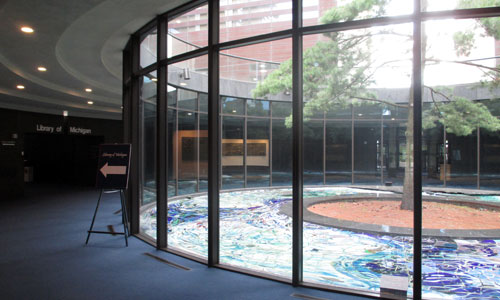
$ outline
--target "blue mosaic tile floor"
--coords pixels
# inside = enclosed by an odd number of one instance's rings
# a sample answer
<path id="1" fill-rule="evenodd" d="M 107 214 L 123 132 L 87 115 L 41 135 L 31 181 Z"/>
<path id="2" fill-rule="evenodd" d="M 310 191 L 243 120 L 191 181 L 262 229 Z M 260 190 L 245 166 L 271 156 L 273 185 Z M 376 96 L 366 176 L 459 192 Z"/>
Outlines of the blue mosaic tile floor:
<path id="1" fill-rule="evenodd" d="M 412 277 L 413 243 L 412 237 L 394 236 L 352 232 L 308 223 L 304 223 L 304 281 L 379 292 L 380 277 L 384 274 Z M 280 206 L 292 198 L 291 189 L 262 189 L 255 190 L 223 192 L 220 196 L 220 257 L 221 263 L 290 278 L 292 271 L 292 225 L 291 218 L 279 213 Z M 423 295 L 427 298 L 452 299 L 500 299 L 500 240 L 469 240 L 425 238 L 423 242 Z M 168 222 L 169 246 L 203 257 L 207 257 L 207 196 L 194 196 L 169 202 Z M 314 197 L 355 194 L 360 193 L 391 193 L 338 187 L 305 188 L 304 197 Z M 156 207 L 147 205 L 141 214 L 141 231 L 153 237 L 156 237 Z M 500 196 L 477 196 L 478 201 L 500 202 Z M 409 294 L 413 294 L 409 283 Z"/>

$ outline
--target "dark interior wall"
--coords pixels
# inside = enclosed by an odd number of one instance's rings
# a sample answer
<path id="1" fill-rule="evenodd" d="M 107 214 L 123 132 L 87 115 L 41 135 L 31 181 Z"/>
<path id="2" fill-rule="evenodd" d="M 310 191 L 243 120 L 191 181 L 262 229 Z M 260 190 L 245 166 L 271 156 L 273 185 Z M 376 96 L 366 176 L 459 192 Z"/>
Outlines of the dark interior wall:
<path id="1" fill-rule="evenodd" d="M 22 196 L 24 187 L 24 166 L 33 166 L 34 182 L 67 183 L 71 184 L 88 185 L 94 184 L 97 159 L 98 145 L 102 143 L 118 143 L 123 142 L 123 125 L 121 120 L 107 120 L 43 114 L 4 109 L 0 109 L 0 194 L 8 196 L 0 199 L 5 199 L 14 196 Z M 53 128 L 52 132 L 42 131 L 40 126 Z"/>
<path id="2" fill-rule="evenodd" d="M 22 144 L 19 140 L 19 135 L 17 137 L 13 134 L 17 133 L 18 121 L 18 113 L 14 111 L 0 110 L 0 199 L 6 199 L 10 197 L 15 197 L 23 194 L 23 159 L 21 154 L 22 150 Z"/>

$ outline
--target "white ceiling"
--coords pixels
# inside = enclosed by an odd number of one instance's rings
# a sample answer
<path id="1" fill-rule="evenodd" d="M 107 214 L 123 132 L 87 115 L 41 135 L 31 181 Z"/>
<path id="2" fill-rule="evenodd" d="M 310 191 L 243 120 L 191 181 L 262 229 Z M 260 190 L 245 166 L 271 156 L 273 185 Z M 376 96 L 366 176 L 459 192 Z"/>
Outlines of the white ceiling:
<path id="1" fill-rule="evenodd" d="M 121 119 L 122 52 L 131 34 L 158 15 L 189 1 L 184 0 L 19 0 L 0 0 L 0 108 L 6 108 L 56 114 L 62 114 L 63 109 L 69 111 L 69 116 L 77 116 L 114 119 Z M 30 35 L 20 31 L 21 26 L 30 26 L 36 31 Z M 45 66 L 48 72 L 38 72 L 37 66 Z M 25 85 L 25 90 L 17 90 L 17 84 Z M 85 92 L 85 88 L 92 88 L 92 93 Z M 86 104 L 89 100 L 94 101 L 93 105 Z"/>

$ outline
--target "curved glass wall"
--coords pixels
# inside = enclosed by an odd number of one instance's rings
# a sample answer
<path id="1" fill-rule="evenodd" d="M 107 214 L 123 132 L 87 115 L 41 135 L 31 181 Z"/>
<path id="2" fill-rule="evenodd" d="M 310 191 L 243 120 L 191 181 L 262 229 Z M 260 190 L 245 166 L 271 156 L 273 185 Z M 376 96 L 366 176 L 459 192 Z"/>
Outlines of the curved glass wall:
<path id="1" fill-rule="evenodd" d="M 293 0 L 245 1 L 219 1 L 219 10 L 210 15 L 210 3 L 169 12 L 157 19 L 166 29 L 161 37 L 155 29 L 142 31 L 138 67 L 131 81 L 138 87 L 137 116 L 139 123 L 134 149 L 138 149 L 138 209 L 140 234 L 156 239 L 159 224 L 166 224 L 166 248 L 206 262 L 211 266 L 220 266 L 302 285 L 353 291 L 382 297 L 463 299 L 500 297 L 499 266 L 500 240 L 500 118 L 498 75 L 500 40 L 498 7 L 476 10 L 498 4 L 490 1 L 303 1 L 297 12 L 303 23 L 293 26 Z M 214 27 L 214 44 L 210 46 L 208 36 L 211 23 Z M 158 63 L 157 71 L 140 69 Z M 161 179 L 161 167 L 166 165 L 165 178 Z M 164 56 L 157 44 L 166 45 Z M 157 212 L 165 207 L 166 219 Z M 413 60 L 421 56 L 421 65 Z"/>

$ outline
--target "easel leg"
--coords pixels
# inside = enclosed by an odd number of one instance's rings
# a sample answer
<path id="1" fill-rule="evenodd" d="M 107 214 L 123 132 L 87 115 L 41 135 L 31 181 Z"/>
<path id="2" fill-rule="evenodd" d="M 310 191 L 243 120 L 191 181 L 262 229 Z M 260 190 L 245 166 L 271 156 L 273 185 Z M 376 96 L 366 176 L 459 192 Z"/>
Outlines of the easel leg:
<path id="1" fill-rule="evenodd" d="M 126 202 L 124 198 L 123 191 L 124 190 L 120 190 L 120 195 L 122 210 L 122 219 L 124 227 L 124 233 L 126 245 L 128 248 L 128 237 L 129 233 L 128 228 L 128 219 L 126 206 Z"/>
<path id="2" fill-rule="evenodd" d="M 85 244 L 89 244 L 88 243 L 90 236 L 91 232 L 93 228 L 96 216 L 100 203 L 100 202 L 102 195 L 103 191 L 101 188 L 98 200 L 96 207 L 91 224 Z"/>

